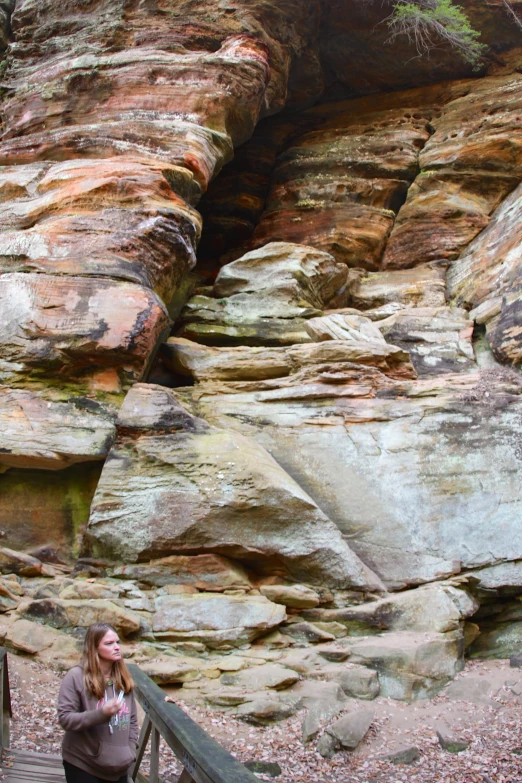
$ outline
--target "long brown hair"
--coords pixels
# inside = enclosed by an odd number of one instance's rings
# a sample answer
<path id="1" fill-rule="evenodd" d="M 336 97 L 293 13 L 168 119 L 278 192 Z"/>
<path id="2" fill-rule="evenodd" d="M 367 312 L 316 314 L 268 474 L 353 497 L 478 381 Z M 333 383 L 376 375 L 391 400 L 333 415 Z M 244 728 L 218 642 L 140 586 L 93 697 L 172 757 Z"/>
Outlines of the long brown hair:
<path id="1" fill-rule="evenodd" d="M 83 653 L 83 665 L 86 689 L 99 699 L 103 698 L 105 691 L 105 681 L 101 670 L 98 646 L 107 632 L 112 631 L 116 633 L 115 629 L 108 623 L 93 623 L 87 630 L 84 642 Z M 115 690 L 123 690 L 125 694 L 134 689 L 134 682 L 123 660 L 113 662 L 112 674 Z"/>

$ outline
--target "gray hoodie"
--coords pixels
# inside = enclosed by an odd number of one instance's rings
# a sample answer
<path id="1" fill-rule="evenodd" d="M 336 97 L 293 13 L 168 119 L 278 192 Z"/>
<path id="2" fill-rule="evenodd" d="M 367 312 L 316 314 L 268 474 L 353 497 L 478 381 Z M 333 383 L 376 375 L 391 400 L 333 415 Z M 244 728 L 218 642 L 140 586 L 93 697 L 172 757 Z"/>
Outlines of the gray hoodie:
<path id="1" fill-rule="evenodd" d="M 120 712 L 110 720 L 101 710 L 106 699 L 101 700 L 86 691 L 83 669 L 82 665 L 77 665 L 68 672 L 61 684 L 58 701 L 58 716 L 60 724 L 65 731 L 62 747 L 62 755 L 64 760 L 95 776 L 110 781 L 116 781 L 127 772 L 135 759 L 139 731 L 135 698 L 132 692 L 122 696 Z M 105 695 L 108 700 L 120 695 L 109 685 Z"/>

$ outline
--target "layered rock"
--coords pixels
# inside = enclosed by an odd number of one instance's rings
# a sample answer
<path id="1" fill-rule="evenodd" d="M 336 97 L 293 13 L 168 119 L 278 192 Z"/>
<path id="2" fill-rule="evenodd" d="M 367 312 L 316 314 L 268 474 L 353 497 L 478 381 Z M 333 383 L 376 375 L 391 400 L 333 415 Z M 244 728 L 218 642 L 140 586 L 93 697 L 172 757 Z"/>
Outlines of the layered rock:
<path id="1" fill-rule="evenodd" d="M 504 654 L 521 639 L 522 541 L 518 530 L 521 379 L 496 363 L 520 364 L 519 283 L 520 146 L 518 136 L 521 84 L 517 56 L 501 53 L 516 42 L 501 0 L 483 6 L 464 0 L 471 19 L 496 46 L 496 63 L 486 78 L 476 79 L 454 53 L 438 50 L 428 66 L 412 64 L 407 41 L 384 50 L 385 10 L 379 4 L 290 0 L 282 5 L 235 0 L 225 8 L 187 1 L 125 7 L 117 0 L 59 6 L 49 0 L 19 0 L 14 13 L 4 101 L 5 132 L 0 145 L 0 384 L 2 527 L 21 546 L 77 542 L 103 461 L 76 580 L 32 557 L 2 550 L 15 580 L 0 579 L 0 609 L 6 616 L 6 643 L 41 660 L 77 652 L 69 634 L 103 617 L 138 641 L 138 656 L 163 656 L 148 669 L 160 681 L 200 687 L 209 701 L 259 723 L 309 707 L 303 731 L 308 739 L 342 709 L 348 695 L 410 698 L 432 694 L 461 668 L 465 645 L 476 655 Z M 345 97 L 265 123 L 202 209 L 217 230 L 206 237 L 200 287 L 182 310 L 174 338 L 165 338 L 196 283 L 191 274 L 201 229 L 197 200 L 266 113 L 312 105 L 327 82 L 326 93 Z M 144 383 L 161 342 L 162 378 L 177 391 Z M 0 50 L 9 34 L 10 1 L 0 3 Z M 252 656 L 223 661 L 208 650 L 238 647 Z M 387 589 L 424 586 L 376 599 Z M 420 87 L 448 76 L 467 79 Z M 347 100 L 383 88 L 388 94 Z M 465 572 L 459 581 L 438 581 Z"/>
<path id="2" fill-rule="evenodd" d="M 419 156 L 420 173 L 409 191 L 406 202 L 399 213 L 384 254 L 383 265 L 388 268 L 402 268 L 440 259 L 455 259 L 471 240 L 488 225 L 490 214 L 520 181 L 522 156 L 516 130 L 522 102 L 522 78 L 516 73 L 508 76 L 489 78 L 470 83 L 440 109 L 432 121 L 434 132 Z"/>
<path id="3" fill-rule="evenodd" d="M 265 446 L 340 528 L 354 550 L 391 588 L 418 584 L 482 565 L 519 558 L 521 542 L 515 510 L 520 501 L 518 489 L 518 431 L 521 413 L 520 381 L 494 371 L 433 377 L 428 380 L 378 384 L 364 393 L 358 387 L 352 396 L 344 372 L 317 384 L 317 377 L 300 377 L 289 389 L 284 381 L 260 381 L 244 388 L 232 383 L 202 384 L 201 388 L 180 390 L 180 397 L 213 424 L 247 433 Z M 334 341 L 319 344 L 328 348 Z"/>
<path id="4" fill-rule="evenodd" d="M 384 112 L 372 111 L 354 117 L 341 114 L 321 129 L 300 137 L 295 146 L 288 148 L 278 159 L 266 209 L 254 234 L 254 242 L 258 245 L 274 239 L 308 244 L 331 253 L 340 261 L 354 267 L 377 268 L 393 223 L 394 212 L 403 201 L 410 182 L 417 172 L 418 153 L 429 138 L 427 117 L 399 109 Z"/>
<path id="5" fill-rule="evenodd" d="M 224 644 L 240 645 L 251 640 L 281 623 L 285 616 L 285 611 L 282 606 L 272 603 L 262 596 L 252 597 L 209 595 L 202 593 L 196 596 L 168 596 L 157 599 L 153 627 L 156 638 L 177 641 L 187 640 L 193 642 L 201 641 L 212 647 L 218 647 Z"/>
<path id="6" fill-rule="evenodd" d="M 248 253 L 236 261 L 222 268 L 211 291 L 211 297 L 198 295 L 189 300 L 181 315 L 181 335 L 206 343 L 271 344 L 307 342 L 311 340 L 305 330 L 304 320 L 320 313 L 327 303 L 342 295 L 347 281 L 347 269 L 330 255 L 307 246 L 275 241 L 258 250 Z"/>
<path id="7" fill-rule="evenodd" d="M 60 469 L 78 462 L 105 460 L 115 434 L 114 414 L 95 404 L 82 408 L 81 403 L 51 402 L 30 391 L 0 388 L 0 407 L 5 428 L 0 449 L 0 465 L 7 467 L 50 469 Z"/>
<path id="8" fill-rule="evenodd" d="M 31 386 L 41 399 L 61 402 L 82 396 L 119 405 L 121 392 L 146 375 L 156 348 L 169 326 L 168 307 L 175 313 L 193 263 L 202 220 L 192 207 L 224 162 L 231 158 L 233 147 L 248 138 L 262 112 L 280 107 L 284 101 L 292 54 L 282 48 L 277 36 L 282 16 L 276 9 L 255 15 L 240 7 L 239 17 L 232 19 L 217 9 L 210 26 L 199 8 L 170 9 L 159 24 L 155 12 L 141 7 L 129 13 L 117 2 L 98 3 L 87 11 L 74 2 L 65 11 L 52 3 L 19 2 L 9 23 L 13 3 L 3 3 L 0 24 L 14 36 L 7 64 L 9 90 L 3 104 L 4 133 L 0 149 L 0 213 L 2 222 L 0 273 L 0 319 L 3 325 L 0 352 L 0 382 L 10 386 Z M 302 19 L 285 43 L 304 52 L 314 34 L 307 28 L 314 12 L 295 6 L 294 20 Z M 86 458 L 80 438 L 78 451 L 61 460 L 63 466 Z M 180 15 L 194 15 L 193 26 L 179 28 Z M 14 419 L 7 411 L 1 420 L 8 432 Z M 102 442 L 105 425 L 102 417 L 98 439 Z"/>
<path id="9" fill-rule="evenodd" d="M 168 389 L 151 385 L 135 385 L 122 406 L 118 420 L 119 434 L 107 460 L 93 501 L 86 541 L 93 552 L 132 562 L 160 555 L 213 552 L 236 558 L 262 571 L 280 571 L 308 581 L 367 590 L 380 589 L 380 582 L 351 551 L 332 522 L 260 445 L 236 432 L 213 427 L 189 414 Z"/>
<path id="10" fill-rule="evenodd" d="M 522 258 L 521 254 L 522 240 L 521 218 L 522 206 L 522 189 L 520 185 L 499 207 L 488 226 L 469 246 L 448 272 L 448 292 L 459 302 L 472 308 L 472 314 L 478 324 L 486 324 L 487 339 L 496 357 L 503 363 L 520 365 L 522 360 L 521 346 L 522 332 L 521 327 L 520 303 L 522 284 Z"/>

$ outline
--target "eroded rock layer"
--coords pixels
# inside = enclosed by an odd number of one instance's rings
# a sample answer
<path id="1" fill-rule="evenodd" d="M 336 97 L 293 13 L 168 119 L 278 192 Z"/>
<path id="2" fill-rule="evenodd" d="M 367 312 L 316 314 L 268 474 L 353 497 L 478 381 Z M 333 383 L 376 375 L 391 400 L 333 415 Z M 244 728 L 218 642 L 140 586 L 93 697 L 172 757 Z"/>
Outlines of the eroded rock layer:
<path id="1" fill-rule="evenodd" d="M 0 522 L 6 539 L 0 553 L 0 599 L 5 643 L 26 654 L 68 665 L 79 652 L 71 632 L 100 619 L 113 623 L 150 675 L 255 723 L 286 717 L 306 706 L 303 737 L 308 742 L 350 699 L 427 697 L 462 669 L 464 655 L 506 655 L 522 638 L 522 560 L 520 472 L 522 454 L 521 277 L 522 82 L 519 31 L 503 2 L 462 4 L 491 50 L 476 72 L 452 50 L 438 49 L 429 63 L 417 60 L 407 40 L 387 44 L 386 9 L 379 3 L 235 0 L 225 5 L 181 2 L 7 0 L 0 4 L 0 50 L 8 47 L 2 79 L 4 120 L 0 149 Z M 72 574 L 71 554 L 81 555 Z"/>

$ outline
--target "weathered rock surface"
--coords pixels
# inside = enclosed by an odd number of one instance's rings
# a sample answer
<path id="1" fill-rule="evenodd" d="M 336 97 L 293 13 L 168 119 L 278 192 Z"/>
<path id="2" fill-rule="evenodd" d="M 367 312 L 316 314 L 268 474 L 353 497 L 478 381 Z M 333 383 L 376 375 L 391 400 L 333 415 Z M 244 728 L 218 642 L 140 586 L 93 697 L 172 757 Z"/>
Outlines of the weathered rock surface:
<path id="1" fill-rule="evenodd" d="M 145 288 L 124 282 L 88 278 L 51 276 L 42 274 L 23 274 L 19 272 L 0 275 L 0 320 L 4 325 L 0 338 L 0 381 L 8 383 L 25 378 L 45 378 L 51 368 L 66 378 L 75 378 L 94 391 L 101 368 L 114 369 L 113 391 L 117 391 L 142 377 L 152 350 L 168 324 L 168 318 L 164 307 L 158 298 Z M 114 309 L 114 300 L 118 301 L 118 308 Z"/>
<path id="2" fill-rule="evenodd" d="M 319 683 L 305 680 L 292 687 L 292 692 L 300 697 L 299 705 L 307 709 L 302 725 L 302 736 L 303 742 L 308 742 L 315 738 L 322 727 L 325 723 L 338 715 L 347 705 L 347 698 L 338 683 Z"/>
<path id="3" fill-rule="evenodd" d="M 410 269 L 366 273 L 362 269 L 358 275 L 353 275 L 349 285 L 349 303 L 355 307 L 365 310 L 386 305 L 392 303 L 412 307 L 443 307 L 446 303 L 445 289 L 446 271 L 445 265 L 434 263 L 429 263 Z"/>
<path id="4" fill-rule="evenodd" d="M 340 622 L 346 626 L 350 635 L 361 635 L 373 631 L 391 630 L 396 631 L 433 631 L 441 633 L 461 628 L 465 619 L 473 615 L 479 607 L 478 601 L 472 597 L 466 589 L 456 581 L 439 582 L 396 594 L 389 597 L 368 603 L 343 609 L 308 610 L 302 614 L 313 620 L 320 618 L 327 622 L 332 621 Z"/>
<path id="5" fill-rule="evenodd" d="M 316 606 L 320 603 L 320 597 L 315 591 L 304 585 L 300 585 L 296 584 L 292 585 L 274 585 L 266 584 L 259 587 L 261 594 L 270 600 L 292 608 L 312 608 Z"/>
<path id="6" fill-rule="evenodd" d="M 356 711 L 349 713 L 328 726 L 326 730 L 337 742 L 342 749 L 354 750 L 362 740 L 368 731 L 374 719 L 374 711 L 367 709 L 360 709 Z"/>
<path id="7" fill-rule="evenodd" d="M 287 0 L 282 4 L 233 0 L 232 4 L 80 2 L 18 1 L 0 0 L 0 52 L 12 38 L 2 75 L 3 133 L 0 145 L 0 485 L 1 569 L 18 574 L 0 581 L 0 604 L 7 643 L 42 660 L 67 665 L 79 654 L 75 638 L 57 631 L 109 618 L 129 641 L 129 648 L 161 682 L 174 681 L 250 721 L 265 723 L 309 707 L 303 734 L 309 740 L 346 705 L 347 695 L 371 699 L 380 683 L 383 695 L 408 699 L 433 693 L 460 668 L 465 646 L 475 655 L 506 655 L 522 644 L 522 542 L 519 528 L 520 376 L 497 365 L 520 366 L 520 79 L 519 30 L 501 1 L 462 0 L 464 9 L 495 53 L 475 72 L 444 45 L 420 62 L 405 37 L 388 45 L 387 9 L 357 0 Z M 106 457 L 83 553 L 107 556 L 78 563 L 77 578 L 18 549 L 46 545 L 69 554 L 79 543 L 102 462 Z M 192 273 L 202 220 L 194 208 L 209 183 L 243 143 L 237 160 L 202 210 L 217 231 L 204 239 L 204 264 Z M 467 581 L 444 582 L 367 602 L 384 588 L 409 588 L 463 572 Z M 189 296 L 189 302 L 151 377 L 154 355 Z M 130 386 L 148 377 L 179 389 L 136 385 L 125 399 L 115 435 L 114 416 Z M 262 125 L 251 146 L 246 143 L 261 116 L 290 109 Z M 263 640 L 233 656 L 206 650 L 247 645 L 260 636 Z M 334 752 L 341 740 L 326 734 L 324 752 Z"/>
<path id="8" fill-rule="evenodd" d="M 88 545 L 95 551 L 133 562 L 161 554 L 215 552 L 237 558 L 259 568 L 284 569 L 297 580 L 306 574 L 308 581 L 362 589 L 380 589 L 380 582 L 351 551 L 334 525 L 266 451 L 254 441 L 235 432 L 214 428 L 189 414 L 168 389 L 151 385 L 135 385 L 127 397 L 119 415 L 120 433 L 105 465 L 93 503 L 87 536 Z"/>
<path id="9" fill-rule="evenodd" d="M 515 131 L 522 99 L 522 82 L 518 74 L 483 79 L 475 82 L 455 84 L 454 95 L 448 95 L 437 116 L 432 118 L 434 132 L 419 155 L 420 174 L 408 192 L 407 200 L 399 213 L 384 254 L 383 265 L 389 268 L 402 268 L 440 259 L 455 259 L 471 240 L 488 225 L 490 214 L 519 182 L 522 158 Z"/>
<path id="10" fill-rule="evenodd" d="M 35 393 L 25 390 L 18 390 L 0 387 L 0 426 L 3 434 L 0 452 L 0 464 L 9 467 L 60 469 L 78 462 L 102 460 L 106 457 L 115 434 L 114 415 L 100 406 L 93 405 L 95 412 L 81 408 L 81 403 L 52 402 Z"/>
<path id="11" fill-rule="evenodd" d="M 43 622 L 56 628 L 73 628 L 77 627 L 86 628 L 94 622 L 105 622 L 110 624 L 121 634 L 125 637 L 140 630 L 140 615 L 132 611 L 121 607 L 109 600 L 101 599 L 70 600 L 54 599 L 42 599 L 30 602 L 19 609 L 23 616 Z"/>
<path id="12" fill-rule="evenodd" d="M 348 645 L 352 655 L 350 660 L 376 669 L 379 675 L 380 695 L 387 697 L 408 701 L 419 698 L 425 698 L 437 692 L 452 679 L 464 667 L 462 631 L 454 631 L 444 634 L 406 631 L 406 632 L 382 634 L 378 636 L 351 640 Z"/>
<path id="13" fill-rule="evenodd" d="M 405 351 L 382 340 L 369 341 L 331 340 L 315 343 L 283 347 L 254 347 L 240 346 L 232 348 L 204 346 L 182 338 L 170 338 L 162 347 L 162 354 L 167 364 L 176 372 L 203 382 L 216 380 L 231 381 L 261 381 L 296 376 L 289 379 L 289 385 L 300 384 L 302 377 L 328 381 L 331 368 L 339 372 L 338 378 L 350 382 L 350 373 L 355 381 L 358 372 L 362 378 L 365 366 L 375 367 L 379 372 L 373 375 L 383 378 L 381 374 L 398 379 L 416 377 L 408 355 Z M 267 390 L 272 387 L 266 383 Z"/>
<path id="14" fill-rule="evenodd" d="M 243 688 L 251 691 L 263 688 L 268 688 L 276 690 L 283 690 L 291 686 L 299 680 L 299 675 L 295 672 L 276 663 L 274 664 L 267 664 L 248 670 L 241 671 L 237 673 L 226 674 L 222 675 L 221 680 L 222 684 L 232 686 L 238 688 Z"/>
<path id="15" fill-rule="evenodd" d="M 285 618 L 286 614 L 283 607 L 273 603 L 261 596 L 230 596 L 202 593 L 197 595 L 164 596 L 157 599 L 153 623 L 153 630 L 157 638 L 175 641 L 190 640 L 200 641 L 211 647 L 219 647 L 225 645 L 240 645 L 251 640 L 281 623 Z"/>
<path id="16" fill-rule="evenodd" d="M 379 678 L 377 672 L 364 666 L 353 664 L 344 664 L 342 665 L 333 665 L 321 667 L 317 672 L 317 678 L 336 682 L 340 685 L 344 693 L 350 697 L 365 700 L 372 700 L 378 696 L 380 691 Z"/>
<path id="17" fill-rule="evenodd" d="M 284 242 L 272 242 L 257 250 L 248 253 L 236 261 L 221 268 L 211 293 L 212 297 L 198 295 L 188 302 L 181 314 L 182 329 L 179 335 L 210 344 L 223 344 L 270 345 L 306 342 L 311 340 L 304 329 L 304 320 L 320 313 L 324 306 L 342 293 L 347 280 L 347 269 L 330 255 L 306 246 Z"/>
<path id="18" fill-rule="evenodd" d="M 289 388 L 244 388 L 221 384 L 180 391 L 179 397 L 213 424 L 245 432 L 254 437 L 293 475 L 348 538 L 349 545 L 391 588 L 419 584 L 474 568 L 522 558 L 522 545 L 516 508 L 520 502 L 517 452 L 521 411 L 520 382 L 496 371 L 442 376 L 386 388 L 351 397 L 345 374 L 337 376 L 335 386 L 300 378 Z M 318 344 L 321 351 L 331 350 L 338 343 L 329 341 Z M 292 350 L 309 350 L 310 346 L 298 346 Z"/>
<path id="19" fill-rule="evenodd" d="M 339 260 L 352 267 L 377 268 L 393 224 L 394 210 L 402 202 L 410 181 L 416 175 L 418 153 L 429 138 L 427 116 L 407 116 L 401 108 L 395 111 L 359 113 L 356 117 L 340 114 L 325 127 L 304 135 L 281 155 L 277 162 L 266 209 L 254 234 L 254 243 L 258 246 L 272 240 L 306 243 L 331 253 Z"/>
<path id="20" fill-rule="evenodd" d="M 387 341 L 409 351 L 412 363 L 419 375 L 450 373 L 465 371 L 469 372 L 476 369 L 474 352 L 471 340 L 473 333 L 473 323 L 464 309 L 443 307 L 436 308 L 420 307 L 412 308 L 408 307 L 385 319 L 378 321 L 377 325 Z"/>
<path id="21" fill-rule="evenodd" d="M 486 324 L 487 338 L 497 359 L 506 364 L 521 365 L 522 355 L 520 330 L 521 314 L 522 264 L 522 231 L 521 227 L 522 205 L 522 189 L 520 185 L 498 208 L 487 227 L 466 249 L 459 259 L 453 263 L 448 273 L 448 291 L 458 302 L 473 307 L 472 312 L 478 323 Z"/>
<path id="22" fill-rule="evenodd" d="M 121 566 L 113 569 L 112 575 L 119 578 L 136 580 L 145 584 L 160 587 L 171 585 L 191 585 L 200 590 L 209 591 L 220 591 L 233 588 L 251 588 L 251 583 L 247 573 L 239 564 L 219 555 L 211 554 L 190 556 L 175 555 L 151 561 L 147 564 Z M 266 597 L 272 600 L 268 593 Z"/>

